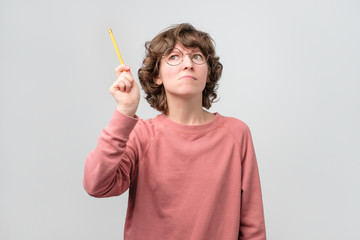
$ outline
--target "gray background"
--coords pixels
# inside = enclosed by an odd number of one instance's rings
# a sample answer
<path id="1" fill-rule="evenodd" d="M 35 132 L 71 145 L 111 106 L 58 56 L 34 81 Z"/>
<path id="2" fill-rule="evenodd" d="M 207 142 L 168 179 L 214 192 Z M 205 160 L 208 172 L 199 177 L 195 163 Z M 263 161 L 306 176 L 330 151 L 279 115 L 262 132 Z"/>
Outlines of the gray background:
<path id="1" fill-rule="evenodd" d="M 359 178 L 359 158 L 360 114 L 359 110 L 360 50 L 360 2 L 347 0 L 247 1 L 78 1 L 71 0 L 53 1 L 44 0 L 21 1 L 1 0 L 0 5 L 0 81 L 0 240 L 35 239 L 122 239 L 127 202 L 127 193 L 119 197 L 104 199 L 96 199 L 88 196 L 82 187 L 83 166 L 87 155 L 95 146 L 99 133 L 108 122 L 115 108 L 115 102 L 107 91 L 115 77 L 113 70 L 119 63 L 107 30 L 111 26 L 125 62 L 132 67 L 135 77 L 144 55 L 144 43 L 165 28 L 176 23 L 189 22 L 199 29 L 210 33 L 217 45 L 217 52 L 224 66 L 219 92 L 220 101 L 210 110 L 242 119 L 251 129 L 260 168 L 268 238 L 272 240 L 337 239 L 360 239 L 359 222 L 360 207 Z M 154 117 L 157 113 L 142 98 L 138 113 L 141 118 Z"/>

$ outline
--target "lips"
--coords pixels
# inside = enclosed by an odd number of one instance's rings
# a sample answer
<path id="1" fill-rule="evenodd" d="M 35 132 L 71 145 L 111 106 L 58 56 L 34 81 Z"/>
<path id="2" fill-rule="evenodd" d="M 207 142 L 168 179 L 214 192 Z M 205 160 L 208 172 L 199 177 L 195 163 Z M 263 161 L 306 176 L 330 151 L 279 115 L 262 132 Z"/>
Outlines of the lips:
<path id="1" fill-rule="evenodd" d="M 196 78 L 190 75 L 185 75 L 181 77 L 178 79 L 180 80 L 184 79 L 197 80 Z"/>

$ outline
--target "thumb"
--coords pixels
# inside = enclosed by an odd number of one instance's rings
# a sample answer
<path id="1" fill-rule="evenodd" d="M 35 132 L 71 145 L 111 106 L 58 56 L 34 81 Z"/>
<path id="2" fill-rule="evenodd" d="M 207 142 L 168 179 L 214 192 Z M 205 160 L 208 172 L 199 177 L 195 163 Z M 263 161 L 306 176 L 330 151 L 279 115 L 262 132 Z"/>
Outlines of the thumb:
<path id="1" fill-rule="evenodd" d="M 114 71 L 115 71 L 116 77 L 119 77 L 120 74 L 125 71 L 130 71 L 130 67 L 126 65 L 120 64 L 122 65 L 117 66 Z"/>

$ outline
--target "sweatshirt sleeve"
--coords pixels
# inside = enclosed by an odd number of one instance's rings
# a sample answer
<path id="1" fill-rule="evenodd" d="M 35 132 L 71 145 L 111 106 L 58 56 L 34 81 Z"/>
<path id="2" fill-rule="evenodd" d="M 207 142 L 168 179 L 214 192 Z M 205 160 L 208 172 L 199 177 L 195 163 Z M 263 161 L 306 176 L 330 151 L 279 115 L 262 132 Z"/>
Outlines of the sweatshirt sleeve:
<path id="1" fill-rule="evenodd" d="M 247 125 L 244 138 L 242 165 L 242 190 L 241 188 L 242 195 L 241 204 L 240 229 L 239 240 L 266 240 L 266 236 L 264 216 L 260 180 L 257 162 L 252 140 L 250 131 Z"/>
<path id="2" fill-rule="evenodd" d="M 126 146 L 130 135 L 138 121 L 138 117 L 132 118 L 122 114 L 116 110 L 115 111 L 108 126 L 105 127 L 99 136 L 97 146 L 93 151 L 89 153 L 85 162 L 84 172 L 83 185 L 88 194 L 95 197 L 107 197 L 119 195 L 123 193 L 129 188 L 131 172 L 135 164 L 135 160 L 137 156 L 136 149 L 132 149 Z"/>

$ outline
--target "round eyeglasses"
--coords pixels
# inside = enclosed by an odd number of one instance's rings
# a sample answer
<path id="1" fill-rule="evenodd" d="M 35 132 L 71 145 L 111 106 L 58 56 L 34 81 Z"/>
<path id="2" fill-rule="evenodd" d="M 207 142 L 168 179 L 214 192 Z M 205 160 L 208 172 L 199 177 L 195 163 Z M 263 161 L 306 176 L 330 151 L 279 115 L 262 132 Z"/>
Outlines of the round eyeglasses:
<path id="1" fill-rule="evenodd" d="M 207 58 L 198 50 L 195 51 L 191 51 L 191 53 L 183 53 L 177 48 L 175 48 L 171 50 L 166 51 L 166 52 L 162 57 L 163 57 L 166 63 L 172 66 L 174 66 L 178 65 L 183 61 L 184 55 L 189 55 L 190 58 L 193 63 L 199 65 L 205 64 L 207 62 Z M 169 51 L 171 52 L 167 53 Z"/>

